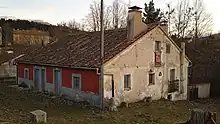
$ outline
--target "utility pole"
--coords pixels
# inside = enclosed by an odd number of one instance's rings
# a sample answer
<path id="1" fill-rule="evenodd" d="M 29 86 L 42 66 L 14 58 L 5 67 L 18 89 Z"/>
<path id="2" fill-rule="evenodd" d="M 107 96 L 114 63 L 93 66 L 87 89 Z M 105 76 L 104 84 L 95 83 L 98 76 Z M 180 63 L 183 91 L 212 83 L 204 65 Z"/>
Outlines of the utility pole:
<path id="1" fill-rule="evenodd" d="M 101 40 L 100 44 L 101 43 L 100 45 L 101 49 L 100 47 L 101 55 L 100 60 L 101 60 L 100 75 L 100 108 L 102 109 L 104 108 L 103 105 L 104 91 L 103 93 L 104 89 L 103 87 L 104 85 L 104 19 L 103 21 L 104 13 L 104 2 L 105 1 L 101 0 L 101 10 L 100 19 L 101 23 L 100 21 L 101 27 L 101 35 L 100 35 L 101 37 L 100 42 Z"/>

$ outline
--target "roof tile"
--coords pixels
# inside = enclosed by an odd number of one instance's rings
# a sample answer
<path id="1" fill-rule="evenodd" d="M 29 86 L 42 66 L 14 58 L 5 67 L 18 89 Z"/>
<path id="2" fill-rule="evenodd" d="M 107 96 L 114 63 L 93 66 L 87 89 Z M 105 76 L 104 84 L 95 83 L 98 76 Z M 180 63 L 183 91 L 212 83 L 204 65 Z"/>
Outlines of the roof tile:
<path id="1" fill-rule="evenodd" d="M 29 54 L 19 59 L 18 58 L 18 62 L 23 63 L 30 63 L 42 65 L 53 65 L 58 66 L 85 67 L 89 67 L 96 68 L 100 67 L 100 32 L 80 32 L 82 33 L 73 34 L 63 37 L 56 42 L 54 42 L 45 47 L 40 48 Z M 109 60 L 125 49 L 130 45 L 135 42 L 135 40 L 129 41 L 127 38 L 127 29 L 124 28 L 122 29 L 109 30 L 105 31 L 105 38 L 104 45 L 105 55 L 104 53 L 105 59 L 104 57 L 105 62 Z M 138 36 L 137 35 L 136 39 L 139 38 L 157 26 L 158 25 L 150 25 L 148 29 L 147 29 Z"/>

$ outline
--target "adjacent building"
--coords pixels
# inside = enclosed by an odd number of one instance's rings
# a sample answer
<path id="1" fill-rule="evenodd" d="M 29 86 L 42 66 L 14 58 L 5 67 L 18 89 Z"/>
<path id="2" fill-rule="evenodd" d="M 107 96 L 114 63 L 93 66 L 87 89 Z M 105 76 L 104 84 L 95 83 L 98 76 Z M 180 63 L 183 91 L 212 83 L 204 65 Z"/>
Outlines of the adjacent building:
<path id="1" fill-rule="evenodd" d="M 3 26 L 3 28 L 0 28 L 0 45 L 3 46 L 8 44 L 12 44 L 29 45 L 34 45 L 38 44 L 42 45 L 47 45 L 50 41 L 50 39 L 49 32 L 37 30 L 38 29 L 30 29 L 26 30 L 14 29 L 10 28 L 10 26 Z"/>
<path id="2" fill-rule="evenodd" d="M 162 98 L 173 100 L 187 100 L 188 72 L 188 68 L 190 61 L 185 54 L 185 44 L 181 42 L 181 47 L 178 47 L 176 43 L 168 36 L 166 25 L 154 24 L 149 24 L 147 25 L 142 22 L 141 12 L 139 7 L 134 6 L 129 8 L 128 19 L 128 24 L 127 28 L 111 30 L 105 31 L 105 35 L 104 80 L 104 102 L 114 98 L 114 103 L 118 105 L 123 102 L 136 102 L 150 96 L 154 101 Z M 87 101 L 95 105 L 99 105 L 100 101 L 100 87 L 99 83 L 100 57 L 100 32 L 81 32 L 66 36 L 55 42 L 40 48 L 22 57 L 17 60 L 17 79 L 19 84 L 24 83 L 40 91 L 47 91 L 68 96 L 75 100 L 83 101 Z"/>
<path id="3" fill-rule="evenodd" d="M 45 45 L 49 43 L 49 32 L 46 32 L 35 29 L 25 30 L 15 30 L 14 28 L 13 33 L 13 44 L 30 44 L 28 45 L 35 44 L 45 44 Z"/>
<path id="4" fill-rule="evenodd" d="M 37 48 L 42 47 L 39 45 L 17 45 L 13 44 L 15 45 L 3 46 L 5 47 L 0 47 L 0 78 L 4 78 L 13 77 L 15 78 L 17 73 L 17 67 L 15 63 L 15 60 L 19 58 L 28 53 L 29 53 Z"/>

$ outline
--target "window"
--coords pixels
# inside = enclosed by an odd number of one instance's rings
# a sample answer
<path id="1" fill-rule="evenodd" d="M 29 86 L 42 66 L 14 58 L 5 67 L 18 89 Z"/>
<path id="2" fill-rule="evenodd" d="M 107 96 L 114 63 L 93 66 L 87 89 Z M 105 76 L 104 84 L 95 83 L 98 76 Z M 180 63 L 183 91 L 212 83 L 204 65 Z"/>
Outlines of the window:
<path id="1" fill-rule="evenodd" d="M 124 75 L 124 89 L 126 90 L 130 90 L 131 88 L 131 75 L 129 73 L 128 75 Z"/>
<path id="2" fill-rule="evenodd" d="M 24 77 L 25 79 L 29 79 L 29 72 L 28 68 L 25 68 L 24 71 Z"/>
<path id="3" fill-rule="evenodd" d="M 171 69 L 170 72 L 170 81 L 175 81 L 175 69 Z"/>
<path id="4" fill-rule="evenodd" d="M 81 88 L 81 77 L 82 76 L 78 75 L 73 74 L 72 77 L 72 88 L 75 89 L 80 90 Z"/>
<path id="5" fill-rule="evenodd" d="M 156 51 L 155 54 L 155 64 L 156 66 L 160 66 L 161 64 L 161 51 Z"/>
<path id="6" fill-rule="evenodd" d="M 155 41 L 155 51 L 160 51 L 161 49 L 161 42 L 159 41 Z"/>
<path id="7" fill-rule="evenodd" d="M 149 85 L 154 85 L 155 83 L 155 73 L 150 72 L 149 75 Z"/>
<path id="8" fill-rule="evenodd" d="M 161 52 L 162 54 L 161 49 L 161 42 L 159 41 L 155 41 L 155 64 L 156 66 L 160 66 L 161 64 Z"/>
<path id="9" fill-rule="evenodd" d="M 172 47 L 168 44 L 166 44 L 166 53 L 170 53 L 170 49 Z"/>

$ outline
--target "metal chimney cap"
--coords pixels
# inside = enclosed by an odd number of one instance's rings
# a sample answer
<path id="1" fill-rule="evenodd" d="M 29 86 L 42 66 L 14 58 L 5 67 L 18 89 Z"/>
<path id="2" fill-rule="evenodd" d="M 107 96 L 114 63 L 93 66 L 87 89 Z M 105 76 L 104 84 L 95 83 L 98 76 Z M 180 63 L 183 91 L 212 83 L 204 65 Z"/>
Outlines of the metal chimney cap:
<path id="1" fill-rule="evenodd" d="M 143 8 L 136 6 L 132 6 L 130 7 L 129 8 L 129 9 L 134 10 L 139 10 Z"/>

